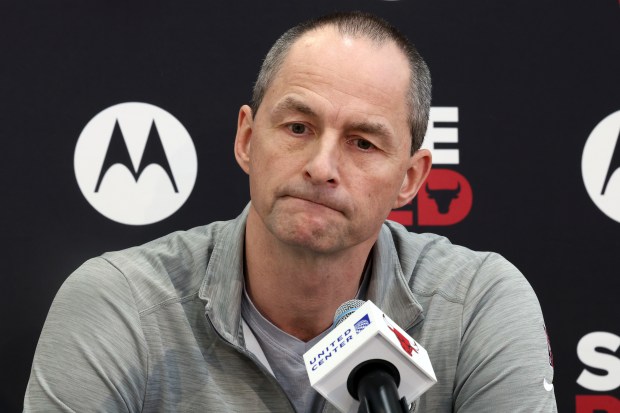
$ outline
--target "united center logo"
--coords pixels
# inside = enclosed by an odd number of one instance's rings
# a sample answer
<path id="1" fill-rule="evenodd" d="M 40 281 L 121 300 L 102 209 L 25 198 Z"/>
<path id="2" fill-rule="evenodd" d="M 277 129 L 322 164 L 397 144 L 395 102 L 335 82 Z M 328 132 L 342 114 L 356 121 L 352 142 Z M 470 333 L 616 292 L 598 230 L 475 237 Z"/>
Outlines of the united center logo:
<path id="1" fill-rule="evenodd" d="M 587 140 L 582 154 L 582 175 L 587 192 L 597 207 L 611 219 L 620 222 L 620 111 L 616 111 L 602 120 L 592 131 Z"/>
<path id="2" fill-rule="evenodd" d="M 355 327 L 356 334 L 358 334 L 366 328 L 371 322 L 369 318 L 368 314 L 364 316 L 358 321 L 354 324 L 354 329 Z"/>
<path id="3" fill-rule="evenodd" d="M 192 139 L 182 124 L 168 112 L 151 104 L 135 102 L 116 104 L 100 112 L 87 123 L 78 139 L 74 156 L 74 169 L 79 188 L 86 199 L 100 213 L 111 220 L 128 225 L 147 225 L 163 220 L 177 211 L 185 202 L 192 192 L 197 174 L 197 155 Z"/>

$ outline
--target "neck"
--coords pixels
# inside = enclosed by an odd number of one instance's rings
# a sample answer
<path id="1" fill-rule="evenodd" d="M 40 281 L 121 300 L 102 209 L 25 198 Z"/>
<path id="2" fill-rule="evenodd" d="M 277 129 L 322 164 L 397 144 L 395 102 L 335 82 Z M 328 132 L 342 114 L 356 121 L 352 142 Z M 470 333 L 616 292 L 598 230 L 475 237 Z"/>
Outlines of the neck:
<path id="1" fill-rule="evenodd" d="M 279 328 L 303 341 L 307 341 L 317 336 L 331 326 L 335 311 L 342 303 L 355 297 L 362 279 L 364 267 L 374 241 L 353 247 L 343 252 L 327 254 L 317 253 L 281 243 L 265 228 L 256 212 L 250 207 L 245 238 L 245 267 L 246 289 L 256 308 L 271 322 Z"/>

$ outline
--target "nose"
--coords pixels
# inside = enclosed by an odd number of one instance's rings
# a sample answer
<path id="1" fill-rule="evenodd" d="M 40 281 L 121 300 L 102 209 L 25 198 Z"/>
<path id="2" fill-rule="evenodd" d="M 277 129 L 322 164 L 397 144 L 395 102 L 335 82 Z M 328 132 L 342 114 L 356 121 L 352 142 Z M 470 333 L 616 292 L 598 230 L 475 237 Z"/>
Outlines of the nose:
<path id="1" fill-rule="evenodd" d="M 305 167 L 304 176 L 314 184 L 322 184 L 326 183 L 333 186 L 339 184 L 339 166 L 341 158 L 341 152 L 338 143 L 338 139 L 334 137 L 331 138 L 323 136 L 314 142 L 315 144 L 310 146 L 309 151 L 309 157 Z"/>

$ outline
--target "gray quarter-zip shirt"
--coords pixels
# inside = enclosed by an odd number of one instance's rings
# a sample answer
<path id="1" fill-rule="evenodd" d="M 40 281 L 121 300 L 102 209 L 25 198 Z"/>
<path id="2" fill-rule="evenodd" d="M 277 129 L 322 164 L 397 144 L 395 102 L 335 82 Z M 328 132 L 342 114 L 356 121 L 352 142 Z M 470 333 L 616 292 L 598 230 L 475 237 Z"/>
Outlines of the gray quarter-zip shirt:
<path id="1" fill-rule="evenodd" d="M 241 314 L 243 286 L 243 254 L 247 209 L 236 219 L 174 233 L 144 245 L 90 259 L 75 271 L 60 288 L 48 315 L 36 351 L 25 398 L 24 411 L 111 412 L 294 412 L 293 406 L 270 371 L 247 346 Z M 548 345 L 539 303 L 528 282 L 515 267 L 497 254 L 476 252 L 451 244 L 442 236 L 411 233 L 397 223 L 385 222 L 373 251 L 371 274 L 367 296 L 427 350 L 439 382 L 414 403 L 415 412 L 528 412 L 556 412 Z M 335 408 L 326 402 L 323 412 L 336 412 Z"/>

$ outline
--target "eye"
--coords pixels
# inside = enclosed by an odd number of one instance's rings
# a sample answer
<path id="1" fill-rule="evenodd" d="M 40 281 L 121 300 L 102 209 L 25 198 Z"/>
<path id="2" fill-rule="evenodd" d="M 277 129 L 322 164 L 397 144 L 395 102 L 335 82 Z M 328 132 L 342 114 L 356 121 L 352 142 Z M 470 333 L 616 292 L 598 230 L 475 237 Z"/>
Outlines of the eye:
<path id="1" fill-rule="evenodd" d="M 364 139 L 359 138 L 354 140 L 354 145 L 355 143 L 356 147 L 362 150 L 367 151 L 373 149 L 375 146 L 370 142 Z"/>
<path id="2" fill-rule="evenodd" d="M 304 134 L 307 130 L 307 126 L 302 123 L 292 123 L 288 125 L 287 126 L 292 133 L 298 135 Z"/>

